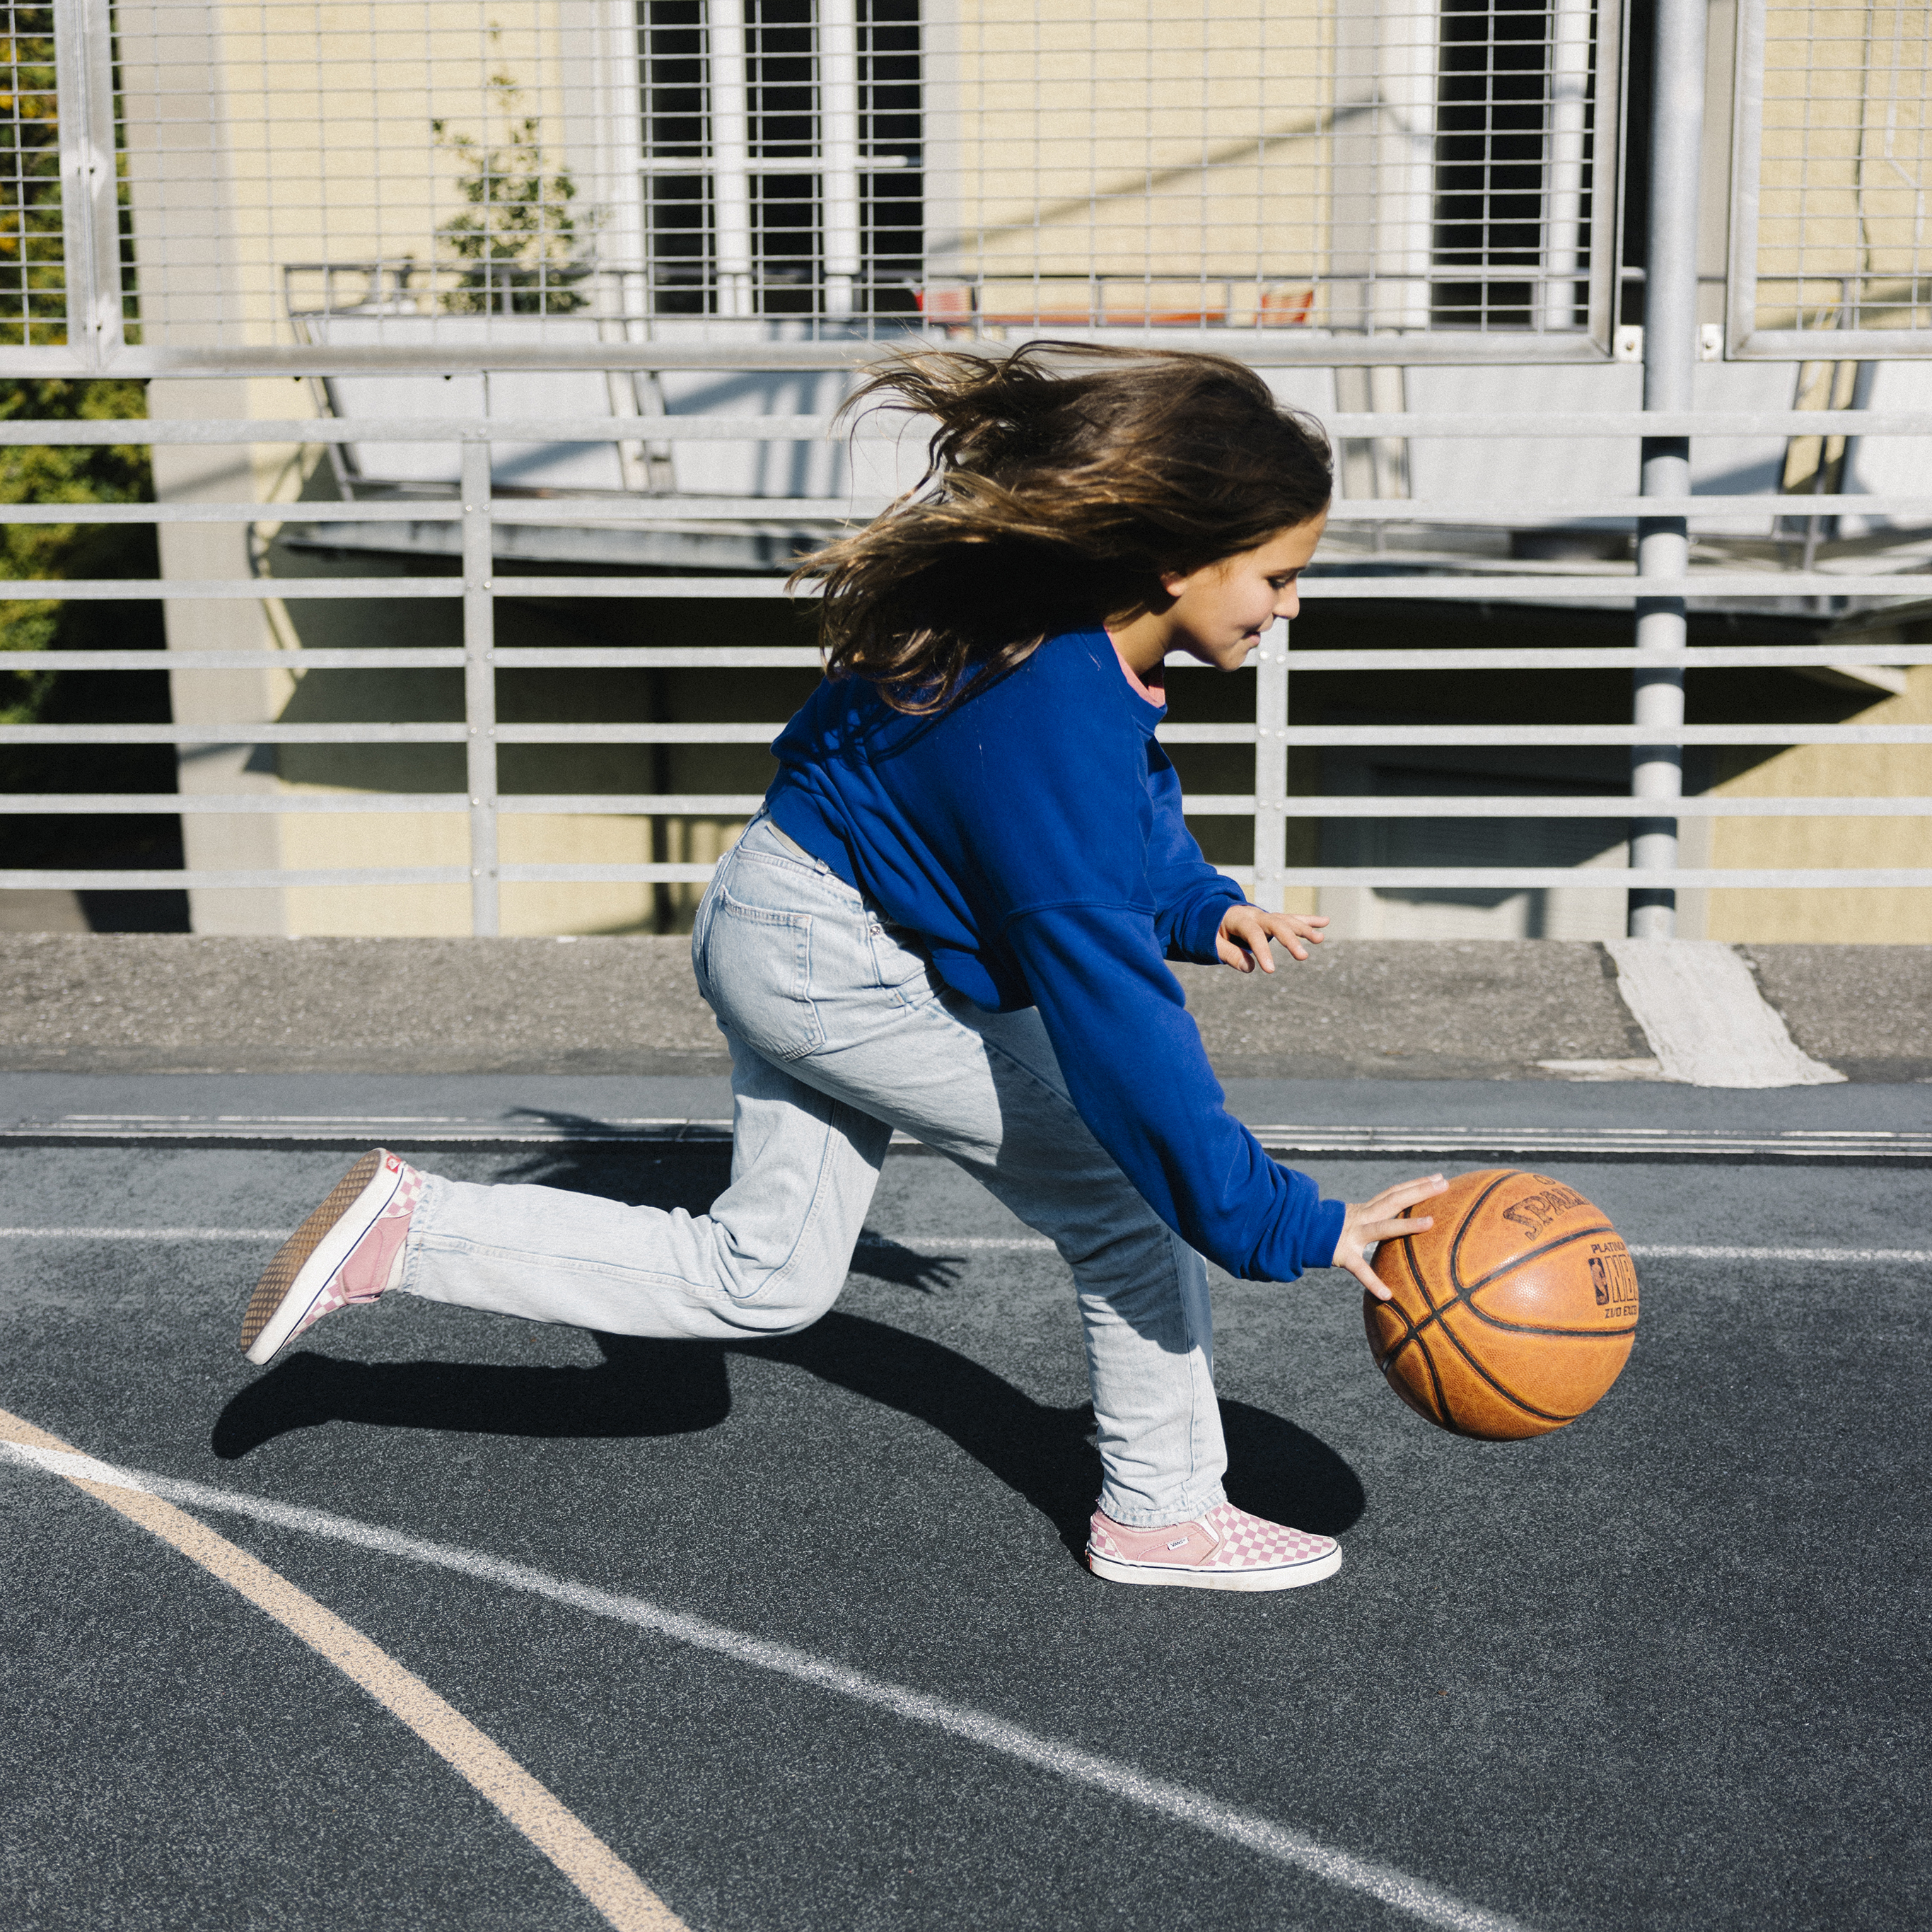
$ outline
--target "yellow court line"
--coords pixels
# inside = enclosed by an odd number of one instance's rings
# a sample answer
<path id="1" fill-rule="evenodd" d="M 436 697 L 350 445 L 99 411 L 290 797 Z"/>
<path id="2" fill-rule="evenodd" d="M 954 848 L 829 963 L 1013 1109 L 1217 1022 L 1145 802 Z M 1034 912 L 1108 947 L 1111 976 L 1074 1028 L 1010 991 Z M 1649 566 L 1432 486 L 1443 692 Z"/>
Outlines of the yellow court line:
<path id="1" fill-rule="evenodd" d="M 174 1505 L 138 1489 L 60 1471 L 63 1478 L 142 1527 L 236 1590 L 335 1666 L 410 1729 L 530 1840 L 620 1932 L 688 1932 L 682 1922 L 600 1838 L 494 1742 L 386 1652 L 265 1564 Z M 71 1446 L 0 1408 L 0 1439 L 71 1456 L 82 1454 Z"/>

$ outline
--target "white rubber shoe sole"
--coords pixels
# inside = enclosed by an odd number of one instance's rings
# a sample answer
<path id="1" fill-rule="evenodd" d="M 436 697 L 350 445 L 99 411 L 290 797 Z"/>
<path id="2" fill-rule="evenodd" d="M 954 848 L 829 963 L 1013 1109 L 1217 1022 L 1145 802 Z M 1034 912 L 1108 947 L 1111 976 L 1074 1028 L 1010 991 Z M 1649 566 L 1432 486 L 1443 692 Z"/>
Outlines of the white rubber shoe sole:
<path id="1" fill-rule="evenodd" d="M 402 1185 L 405 1168 L 380 1148 L 358 1158 L 330 1194 L 276 1253 L 259 1282 L 244 1316 L 239 1345 L 249 1362 L 265 1366 L 287 1341 L 358 1242 L 366 1235 Z"/>
<path id="2" fill-rule="evenodd" d="M 1312 1584 L 1334 1576 L 1342 1565 L 1340 1549 L 1300 1563 L 1248 1568 L 1199 1567 L 1168 1564 L 1138 1564 L 1102 1554 L 1090 1547 L 1085 1555 L 1092 1573 L 1108 1580 L 1128 1584 L 1250 1592 L 1280 1591 Z"/>

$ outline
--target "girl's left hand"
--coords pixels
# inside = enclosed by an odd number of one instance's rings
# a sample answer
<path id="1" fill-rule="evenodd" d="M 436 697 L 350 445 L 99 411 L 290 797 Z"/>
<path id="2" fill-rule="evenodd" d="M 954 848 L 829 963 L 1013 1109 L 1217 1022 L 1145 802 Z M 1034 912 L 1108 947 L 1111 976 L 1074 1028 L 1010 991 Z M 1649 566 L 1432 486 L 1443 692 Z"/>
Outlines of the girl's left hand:
<path id="1" fill-rule="evenodd" d="M 1327 916 L 1272 914 L 1246 903 L 1232 906 L 1221 922 L 1216 935 L 1216 951 L 1222 962 L 1245 974 L 1257 969 L 1271 974 L 1275 970 L 1268 942 L 1280 944 L 1296 961 L 1306 961 L 1308 946 L 1322 943 Z"/>

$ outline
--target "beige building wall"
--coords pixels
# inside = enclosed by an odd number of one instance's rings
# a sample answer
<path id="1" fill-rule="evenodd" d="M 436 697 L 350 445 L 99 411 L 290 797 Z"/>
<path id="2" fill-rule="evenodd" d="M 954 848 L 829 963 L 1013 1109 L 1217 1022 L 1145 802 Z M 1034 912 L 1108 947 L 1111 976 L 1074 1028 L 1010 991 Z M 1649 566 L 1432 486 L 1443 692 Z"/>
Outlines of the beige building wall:
<path id="1" fill-rule="evenodd" d="M 1326 258 L 1333 123 L 1333 4 L 1323 0 L 1200 0 L 1149 5 L 1147 0 L 960 0 L 954 58 L 941 62 L 931 178 L 934 276 L 985 277 L 982 309 L 986 321 L 1197 324 L 1202 320 L 1253 323 L 1267 295 L 1270 314 L 1309 319 L 1298 291 L 1274 285 L 1278 268 L 1297 284 Z"/>
<path id="2" fill-rule="evenodd" d="M 1920 0 L 1891 4 L 1808 0 L 1808 4 L 1769 5 L 1766 16 L 1765 104 L 1761 137 L 1756 326 L 1765 328 L 1836 327 L 1849 286 L 1861 327 L 1932 327 L 1932 288 L 1925 225 L 1929 123 L 1932 122 L 1932 8 Z"/>
<path id="3" fill-rule="evenodd" d="M 1932 943 L 1932 890 L 1837 888 L 1774 890 L 1714 890 L 1708 896 L 1708 937 L 1736 942 Z M 1710 863 L 1716 868 L 1922 868 L 1932 860 L 1924 817 L 1760 818 L 1719 819 L 1712 826 Z M 1880 746 L 1792 747 L 1720 779 L 1713 789 L 1720 797 L 1923 797 L 1932 796 L 1932 746 Z M 1906 690 L 1845 721 L 1868 725 L 1932 724 L 1932 666 L 1918 666 L 1908 672 Z"/>

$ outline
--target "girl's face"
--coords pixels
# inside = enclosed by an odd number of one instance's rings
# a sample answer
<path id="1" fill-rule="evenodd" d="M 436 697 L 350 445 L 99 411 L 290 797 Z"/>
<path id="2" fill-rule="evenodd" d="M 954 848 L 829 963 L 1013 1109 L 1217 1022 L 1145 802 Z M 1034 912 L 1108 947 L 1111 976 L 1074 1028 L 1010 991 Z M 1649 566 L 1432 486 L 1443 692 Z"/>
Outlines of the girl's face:
<path id="1" fill-rule="evenodd" d="M 1325 524 L 1326 510 L 1307 522 L 1282 530 L 1262 544 L 1184 575 L 1163 576 L 1161 582 L 1173 602 L 1160 616 L 1169 648 L 1184 651 L 1202 662 L 1229 671 L 1240 668 L 1268 628 L 1277 619 L 1292 619 L 1298 614 L 1298 579 L 1316 548 Z"/>

